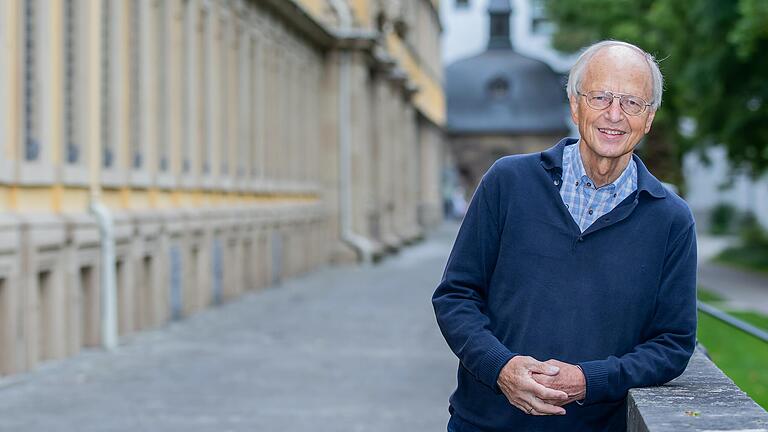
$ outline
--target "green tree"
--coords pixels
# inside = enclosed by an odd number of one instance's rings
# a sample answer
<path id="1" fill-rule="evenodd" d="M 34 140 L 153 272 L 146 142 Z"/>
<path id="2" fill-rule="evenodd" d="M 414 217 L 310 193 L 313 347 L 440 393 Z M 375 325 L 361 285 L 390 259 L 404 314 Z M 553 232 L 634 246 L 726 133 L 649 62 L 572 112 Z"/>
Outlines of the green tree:
<path id="1" fill-rule="evenodd" d="M 683 185 L 680 170 L 683 154 L 693 149 L 701 149 L 714 144 L 724 145 L 732 162 L 756 175 L 768 170 L 768 0 L 546 0 L 547 12 L 558 28 L 552 40 L 557 49 L 572 52 L 601 39 L 620 39 L 633 43 L 652 53 L 659 61 L 666 80 L 663 103 L 647 141 L 640 150 L 658 175 L 664 180 Z M 680 125 L 683 118 L 695 125 L 692 135 L 681 136 Z"/>

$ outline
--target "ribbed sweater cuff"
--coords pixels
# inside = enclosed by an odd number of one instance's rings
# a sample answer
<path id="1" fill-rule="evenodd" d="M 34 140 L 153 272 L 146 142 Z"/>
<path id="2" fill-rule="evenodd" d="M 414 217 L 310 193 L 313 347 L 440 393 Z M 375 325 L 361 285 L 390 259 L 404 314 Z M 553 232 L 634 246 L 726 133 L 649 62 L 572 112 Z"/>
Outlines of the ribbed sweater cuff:
<path id="1" fill-rule="evenodd" d="M 485 353 L 479 364 L 478 376 L 481 381 L 487 385 L 497 393 L 502 393 L 497 384 L 498 377 L 502 368 L 516 354 L 514 354 L 502 344 L 498 344 Z"/>
<path id="2" fill-rule="evenodd" d="M 596 361 L 590 361 L 579 364 L 584 374 L 586 381 L 586 395 L 583 404 L 586 405 L 602 401 L 606 399 L 609 392 L 608 377 L 608 373 L 603 361 L 598 360 Z"/>

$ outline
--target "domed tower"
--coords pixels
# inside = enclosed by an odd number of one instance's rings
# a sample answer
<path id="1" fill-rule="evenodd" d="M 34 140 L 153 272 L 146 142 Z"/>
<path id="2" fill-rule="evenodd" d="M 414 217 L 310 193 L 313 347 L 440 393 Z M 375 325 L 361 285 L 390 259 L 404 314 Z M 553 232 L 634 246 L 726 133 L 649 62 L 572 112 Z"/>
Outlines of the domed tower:
<path id="1" fill-rule="evenodd" d="M 489 39 L 487 49 L 480 54 L 454 62 L 446 67 L 447 127 L 448 139 L 468 194 L 474 190 L 482 176 L 497 158 L 510 154 L 540 151 L 553 145 L 569 131 L 567 124 L 568 112 L 567 100 L 563 80 L 545 63 L 520 54 L 514 50 L 510 36 L 510 16 L 512 11 L 508 0 L 491 0 L 489 7 Z"/>

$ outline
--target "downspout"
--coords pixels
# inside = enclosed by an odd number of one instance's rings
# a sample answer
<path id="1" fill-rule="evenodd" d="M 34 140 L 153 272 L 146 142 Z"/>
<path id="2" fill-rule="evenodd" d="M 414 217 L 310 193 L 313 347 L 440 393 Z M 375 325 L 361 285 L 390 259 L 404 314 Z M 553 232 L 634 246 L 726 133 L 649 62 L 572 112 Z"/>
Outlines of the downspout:
<path id="1" fill-rule="evenodd" d="M 340 213 L 341 235 L 342 240 L 353 248 L 364 263 L 371 263 L 373 255 L 373 245 L 366 237 L 355 234 L 352 227 L 352 188 L 351 173 L 352 157 L 350 135 L 351 137 L 351 118 L 350 114 L 351 100 L 350 78 L 351 72 L 351 56 L 348 50 L 344 50 L 339 53 L 339 97 L 338 113 L 340 181 Z M 353 23 L 351 12 L 345 0 L 331 0 L 331 4 L 339 17 L 341 36 L 344 37 L 350 33 Z"/>
<path id="2" fill-rule="evenodd" d="M 117 347 L 117 311 L 115 265 L 115 245 L 114 228 L 112 216 L 109 210 L 99 199 L 98 195 L 91 195 L 90 211 L 96 218 L 100 234 L 100 251 L 101 273 L 100 281 L 101 313 L 100 317 L 102 346 L 109 351 Z"/>

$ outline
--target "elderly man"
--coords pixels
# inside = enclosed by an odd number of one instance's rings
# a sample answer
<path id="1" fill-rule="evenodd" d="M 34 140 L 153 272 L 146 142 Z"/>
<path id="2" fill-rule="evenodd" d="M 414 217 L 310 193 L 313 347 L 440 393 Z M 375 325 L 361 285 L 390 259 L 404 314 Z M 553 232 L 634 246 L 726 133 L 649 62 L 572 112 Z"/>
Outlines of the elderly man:
<path id="1" fill-rule="evenodd" d="M 695 300 L 696 247 L 694 221 L 685 201 L 664 188 L 632 151 L 649 131 L 661 100 L 663 78 L 653 57 L 636 46 L 618 41 L 602 41 L 585 50 L 572 69 L 567 87 L 573 121 L 579 126 L 580 140 L 565 139 L 542 153 L 504 157 L 495 163 L 477 188 L 432 301 L 444 337 L 460 361 L 457 388 L 451 397 L 449 431 L 625 431 L 626 395 L 629 388 L 664 384 L 683 372 L 695 346 L 696 313 Z"/>

